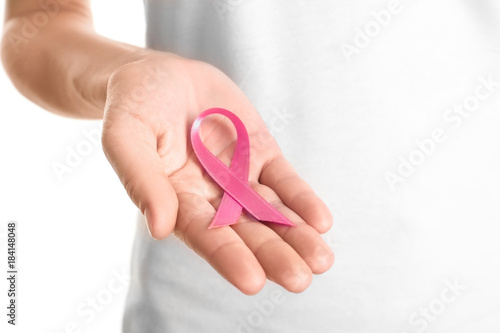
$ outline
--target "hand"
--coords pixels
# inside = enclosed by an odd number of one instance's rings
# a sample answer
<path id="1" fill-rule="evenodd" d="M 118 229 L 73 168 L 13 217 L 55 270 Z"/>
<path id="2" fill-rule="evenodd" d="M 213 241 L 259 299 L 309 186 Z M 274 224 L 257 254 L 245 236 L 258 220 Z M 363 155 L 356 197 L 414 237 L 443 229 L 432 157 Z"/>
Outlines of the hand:
<path id="1" fill-rule="evenodd" d="M 298 175 L 284 157 L 260 116 L 241 90 L 221 71 L 204 62 L 187 59 L 169 53 L 153 52 L 139 61 L 123 65 L 109 78 L 102 139 L 104 151 L 132 200 L 146 217 L 150 234 L 156 239 L 163 239 L 172 232 L 212 265 L 221 275 L 245 294 L 255 294 L 263 287 L 266 277 L 293 292 L 301 292 L 308 287 L 314 274 L 324 273 L 333 263 L 333 254 L 320 235 L 332 226 L 332 217 L 327 207 Z M 241 216 L 240 223 L 227 227 L 208 229 L 222 196 L 223 192 L 202 169 L 191 147 L 189 140 L 190 126 L 199 113 L 211 107 L 222 107 L 234 112 L 244 123 L 249 133 L 251 154 L 249 184 L 269 202 L 298 226 L 292 227 L 257 222 L 244 212 Z M 236 141 L 236 135 L 231 122 L 222 116 L 212 115 L 203 122 L 201 131 L 204 144 L 221 160 L 229 166 Z"/>

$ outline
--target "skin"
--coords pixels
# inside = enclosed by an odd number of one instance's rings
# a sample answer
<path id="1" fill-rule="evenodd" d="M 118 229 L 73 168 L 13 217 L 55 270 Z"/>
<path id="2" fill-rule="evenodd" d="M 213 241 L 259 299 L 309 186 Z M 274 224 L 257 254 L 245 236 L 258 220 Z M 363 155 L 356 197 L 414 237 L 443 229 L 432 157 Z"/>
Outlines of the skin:
<path id="1" fill-rule="evenodd" d="M 333 253 L 320 236 L 331 227 L 333 219 L 328 207 L 299 176 L 284 157 L 255 108 L 234 82 L 212 65 L 170 53 L 141 48 L 106 39 L 94 33 L 88 0 L 59 0 L 57 12 L 35 34 L 23 35 L 23 24 L 41 10 L 38 0 L 7 0 L 6 15 L 1 50 L 4 67 L 15 85 L 25 96 L 50 111 L 63 116 L 90 119 L 103 119 L 102 143 L 105 154 L 132 200 L 145 216 L 151 236 L 159 240 L 173 233 L 212 265 L 222 276 L 245 294 L 254 294 L 261 290 L 267 277 L 292 292 L 302 292 L 311 284 L 312 274 L 323 273 L 333 265 Z M 197 115 L 209 107 L 223 107 L 236 113 L 246 125 L 251 143 L 251 159 L 249 181 L 252 187 L 298 226 L 289 227 L 257 222 L 244 213 L 238 224 L 228 227 L 208 229 L 223 194 L 221 190 L 201 168 L 192 150 L 188 137 L 190 126 Z M 228 166 L 236 140 L 235 132 L 229 120 L 219 116 L 211 116 L 202 123 L 202 138 L 206 146 Z"/>

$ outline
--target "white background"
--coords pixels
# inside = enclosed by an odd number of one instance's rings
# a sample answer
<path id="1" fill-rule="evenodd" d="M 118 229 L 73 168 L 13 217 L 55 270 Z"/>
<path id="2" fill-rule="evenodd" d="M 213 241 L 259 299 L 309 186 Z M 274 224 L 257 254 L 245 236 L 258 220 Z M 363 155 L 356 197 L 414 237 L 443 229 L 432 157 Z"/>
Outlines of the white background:
<path id="1" fill-rule="evenodd" d="M 60 182 L 52 167 L 53 162 L 65 163 L 68 146 L 74 149 L 86 139 L 83 131 L 98 128 L 98 122 L 62 118 L 43 110 L 20 95 L 10 82 L 2 67 L 0 74 L 0 263 L 1 270 L 0 296 L 0 331 L 7 332 L 31 332 L 52 333 L 71 332 L 71 322 L 75 322 L 82 332 L 119 332 L 121 328 L 121 318 L 127 290 L 114 276 L 128 270 L 137 210 L 125 193 L 118 179 L 104 157 L 100 144 L 93 149 L 72 172 L 64 174 Z M 93 2 L 95 25 L 98 32 L 111 38 L 142 46 L 144 42 L 144 28 L 143 2 L 138 0 L 106 0 Z M 6 270 L 6 227 L 9 220 L 18 221 L 18 261 L 19 269 L 18 324 L 17 328 L 7 327 L 5 310 L 7 285 L 4 277 Z M 99 312 L 86 305 L 90 296 L 107 303 L 98 307 Z M 3 18 L 5 4 L 1 2 L 0 14 Z M 78 307 L 85 312 L 83 316 L 77 312 Z"/>

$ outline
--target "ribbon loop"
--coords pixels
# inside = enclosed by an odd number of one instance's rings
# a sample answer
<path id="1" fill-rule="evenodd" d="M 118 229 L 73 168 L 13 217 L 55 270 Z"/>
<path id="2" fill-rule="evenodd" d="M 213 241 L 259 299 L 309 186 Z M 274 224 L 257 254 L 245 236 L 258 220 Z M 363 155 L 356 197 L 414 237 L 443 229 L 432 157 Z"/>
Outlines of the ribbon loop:
<path id="1" fill-rule="evenodd" d="M 212 228 L 226 226 L 237 223 L 243 208 L 259 221 L 266 222 L 271 222 L 291 226 L 295 226 L 295 224 L 285 217 L 248 185 L 248 181 L 250 154 L 250 145 L 248 133 L 243 123 L 234 113 L 222 108 L 210 108 L 201 113 L 194 121 L 191 130 L 191 142 L 195 153 L 201 165 L 211 177 L 225 192 L 219 207 L 209 227 Z M 228 118 L 234 124 L 237 134 L 237 141 L 235 151 L 229 168 L 214 155 L 213 155 L 203 143 L 200 136 L 200 127 L 203 120 L 211 114 L 221 114 Z"/>

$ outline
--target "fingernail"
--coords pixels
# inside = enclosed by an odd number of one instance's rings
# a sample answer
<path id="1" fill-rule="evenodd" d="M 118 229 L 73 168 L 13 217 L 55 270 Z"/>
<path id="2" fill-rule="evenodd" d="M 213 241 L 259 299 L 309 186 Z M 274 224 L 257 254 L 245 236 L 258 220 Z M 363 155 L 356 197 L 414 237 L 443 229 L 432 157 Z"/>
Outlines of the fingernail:
<path id="1" fill-rule="evenodd" d="M 315 254 L 315 259 L 316 259 L 318 263 L 322 263 L 327 262 L 330 258 L 330 252 L 329 248 L 328 250 L 323 246 L 320 245 L 316 247 Z"/>
<path id="2" fill-rule="evenodd" d="M 291 270 L 287 271 L 284 275 L 284 282 L 288 287 L 287 289 L 293 292 L 300 292 L 306 288 L 310 283 L 310 274 L 305 270 L 303 266 L 299 265 L 296 270 Z"/>
<path id="3" fill-rule="evenodd" d="M 149 217 L 149 211 L 147 207 L 144 211 L 144 215 L 146 219 L 147 224 L 147 228 L 150 235 L 153 239 L 157 240 L 153 235 L 152 231 L 153 229 L 153 225 L 151 219 L 150 215 Z"/>

